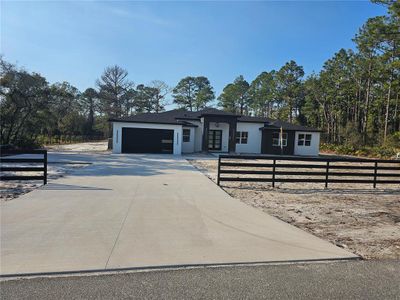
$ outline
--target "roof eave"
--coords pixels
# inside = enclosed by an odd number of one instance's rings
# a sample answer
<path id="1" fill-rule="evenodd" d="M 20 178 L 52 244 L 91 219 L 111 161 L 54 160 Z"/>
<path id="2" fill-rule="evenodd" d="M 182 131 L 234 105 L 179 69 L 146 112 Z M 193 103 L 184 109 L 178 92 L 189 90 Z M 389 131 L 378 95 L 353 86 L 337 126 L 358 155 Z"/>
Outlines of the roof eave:
<path id="1" fill-rule="evenodd" d="M 250 120 L 237 120 L 237 122 L 242 123 L 256 123 L 263 124 L 267 122 L 262 121 L 258 121 L 252 120 L 254 121 Z"/>
<path id="2" fill-rule="evenodd" d="M 182 124 L 183 123 L 171 122 L 164 122 L 146 121 L 128 120 L 113 119 L 109 119 L 109 122 L 130 123 L 136 123 L 153 124 L 158 124 L 173 125 L 190 126 L 192 126 L 190 125 Z M 192 125 L 193 126 L 197 127 L 196 125 Z"/>
<path id="3" fill-rule="evenodd" d="M 217 116 L 228 117 L 232 117 L 236 118 L 240 117 L 240 115 L 230 114 L 224 114 L 208 113 L 203 113 L 205 114 L 201 114 L 200 117 L 211 116 Z"/>
<path id="4" fill-rule="evenodd" d="M 323 130 L 310 128 L 294 129 L 288 129 L 284 127 L 283 126 L 283 130 L 288 131 L 293 131 L 310 132 L 323 132 Z M 276 126 L 272 127 L 273 126 L 269 127 L 261 127 L 260 130 L 276 130 L 281 128 L 280 126 Z"/>

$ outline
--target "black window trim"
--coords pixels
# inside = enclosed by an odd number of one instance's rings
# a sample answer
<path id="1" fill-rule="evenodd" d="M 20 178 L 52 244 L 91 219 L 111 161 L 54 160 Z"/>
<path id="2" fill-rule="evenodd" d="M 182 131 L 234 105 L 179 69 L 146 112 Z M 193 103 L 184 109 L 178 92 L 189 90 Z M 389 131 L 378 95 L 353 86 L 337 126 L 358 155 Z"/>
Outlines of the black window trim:
<path id="1" fill-rule="evenodd" d="M 185 127 L 182 131 L 182 141 L 185 143 L 187 143 L 191 141 L 191 130 L 186 128 Z M 185 133 L 186 130 L 186 135 Z M 188 135 L 187 133 L 188 131 Z"/>
<path id="2" fill-rule="evenodd" d="M 312 134 L 306 133 L 298 133 L 297 145 L 303 147 L 310 147 L 311 145 L 312 138 Z"/>
<path id="3" fill-rule="evenodd" d="M 235 135 L 236 140 L 236 144 L 248 144 L 248 135 L 249 137 L 248 131 L 236 131 L 236 137 Z"/>
<path id="4" fill-rule="evenodd" d="M 272 146 L 275 147 L 281 147 L 281 143 L 280 132 L 273 132 L 272 135 Z M 287 132 L 283 132 L 283 137 L 282 139 L 283 143 L 283 147 L 287 147 L 288 134 Z M 275 142 L 273 141 L 278 140 L 278 143 L 276 144 L 273 143 Z M 276 134 L 279 136 L 277 138 L 273 136 Z"/>

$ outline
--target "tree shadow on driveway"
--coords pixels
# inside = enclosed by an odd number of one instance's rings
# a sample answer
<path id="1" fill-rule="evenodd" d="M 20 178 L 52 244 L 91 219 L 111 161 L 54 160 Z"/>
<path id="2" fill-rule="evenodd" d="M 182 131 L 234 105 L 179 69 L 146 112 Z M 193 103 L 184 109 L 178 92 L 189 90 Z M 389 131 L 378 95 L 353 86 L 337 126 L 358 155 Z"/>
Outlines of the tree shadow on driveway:
<path id="1" fill-rule="evenodd" d="M 92 187 L 88 186 L 74 185 L 66 184 L 54 183 L 50 183 L 45 186 L 43 186 L 41 187 L 45 187 L 46 190 L 97 190 L 95 191 L 100 190 L 109 191 L 113 189 L 106 188 Z"/>
<path id="2" fill-rule="evenodd" d="M 195 169 L 183 158 L 170 155 L 146 155 L 124 154 L 114 155 L 110 154 L 108 155 L 96 155 L 96 157 L 79 157 L 81 162 L 87 162 L 91 164 L 84 168 L 74 170 L 68 175 L 77 176 L 150 176 L 166 174 L 176 171 L 194 171 Z M 68 157 L 62 157 L 61 161 L 67 162 Z M 76 161 L 77 157 L 71 156 L 71 160 Z"/>

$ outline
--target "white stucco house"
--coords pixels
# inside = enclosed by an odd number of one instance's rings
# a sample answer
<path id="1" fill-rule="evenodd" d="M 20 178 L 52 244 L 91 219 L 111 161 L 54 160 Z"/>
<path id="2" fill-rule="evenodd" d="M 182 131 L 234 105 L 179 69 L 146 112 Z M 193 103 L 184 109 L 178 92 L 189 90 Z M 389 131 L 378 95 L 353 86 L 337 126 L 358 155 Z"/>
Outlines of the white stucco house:
<path id="1" fill-rule="evenodd" d="M 123 118 L 110 119 L 113 125 L 113 153 L 167 153 L 179 155 L 183 153 L 208 152 L 289 155 L 299 155 L 314 156 L 319 155 L 320 131 L 316 129 L 267 118 L 244 116 L 222 111 L 214 108 L 209 108 L 196 112 L 190 112 L 182 109 L 178 109 L 159 113 L 145 113 Z"/>

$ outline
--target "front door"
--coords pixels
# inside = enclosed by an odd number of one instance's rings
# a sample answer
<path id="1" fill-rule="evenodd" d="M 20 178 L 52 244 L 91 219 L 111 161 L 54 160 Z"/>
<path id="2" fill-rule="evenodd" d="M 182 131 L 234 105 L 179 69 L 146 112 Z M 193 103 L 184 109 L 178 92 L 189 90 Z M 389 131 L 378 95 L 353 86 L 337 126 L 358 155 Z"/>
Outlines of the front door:
<path id="1" fill-rule="evenodd" d="M 222 142 L 222 130 L 209 130 L 208 139 L 208 150 L 215 151 L 219 151 L 221 150 Z"/>

